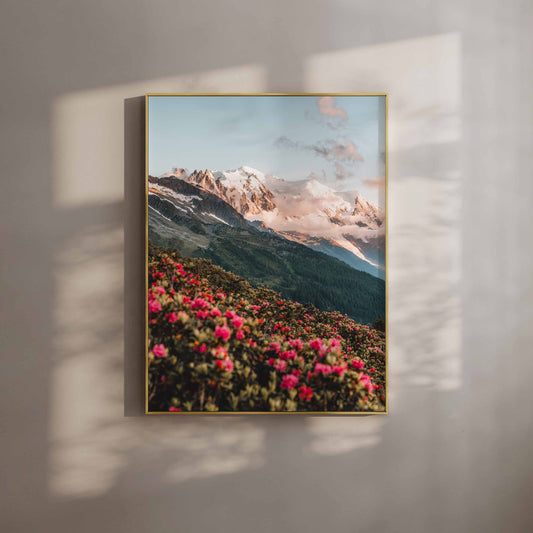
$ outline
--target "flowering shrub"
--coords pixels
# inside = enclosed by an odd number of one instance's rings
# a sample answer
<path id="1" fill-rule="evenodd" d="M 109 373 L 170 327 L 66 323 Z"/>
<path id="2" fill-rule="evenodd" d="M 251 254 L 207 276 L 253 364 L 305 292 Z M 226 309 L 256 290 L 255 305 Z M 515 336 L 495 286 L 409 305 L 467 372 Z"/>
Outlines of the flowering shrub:
<path id="1" fill-rule="evenodd" d="M 249 283 L 203 259 L 183 258 L 176 252 L 150 247 L 149 262 L 148 319 L 149 327 L 148 379 L 149 409 L 155 411 L 383 411 L 385 407 L 385 335 L 338 312 L 323 312 L 311 306 L 283 299 L 276 293 L 263 287 L 253 288 Z"/>

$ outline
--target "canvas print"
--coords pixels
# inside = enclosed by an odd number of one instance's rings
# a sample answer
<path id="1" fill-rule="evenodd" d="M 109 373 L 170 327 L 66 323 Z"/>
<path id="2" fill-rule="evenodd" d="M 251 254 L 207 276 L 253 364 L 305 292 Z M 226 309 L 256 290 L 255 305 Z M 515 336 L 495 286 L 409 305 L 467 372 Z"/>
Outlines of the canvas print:
<path id="1" fill-rule="evenodd" d="M 387 412 L 386 297 L 386 95 L 147 95 L 147 290 L 146 413 L 383 413 Z"/>

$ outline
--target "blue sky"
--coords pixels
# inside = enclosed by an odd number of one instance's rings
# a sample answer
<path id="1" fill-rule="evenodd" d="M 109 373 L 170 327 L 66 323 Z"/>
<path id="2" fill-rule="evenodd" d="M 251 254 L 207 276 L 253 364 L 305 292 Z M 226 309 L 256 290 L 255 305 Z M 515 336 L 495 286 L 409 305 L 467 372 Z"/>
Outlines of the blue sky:
<path id="1" fill-rule="evenodd" d="M 149 174 L 158 176 L 174 167 L 193 169 L 228 170 L 245 165 L 291 180 L 300 180 L 312 176 L 339 190 L 358 190 L 375 203 L 383 186 L 384 172 L 383 156 L 384 148 L 384 97 L 246 96 L 218 97 L 202 96 L 149 96 Z"/>

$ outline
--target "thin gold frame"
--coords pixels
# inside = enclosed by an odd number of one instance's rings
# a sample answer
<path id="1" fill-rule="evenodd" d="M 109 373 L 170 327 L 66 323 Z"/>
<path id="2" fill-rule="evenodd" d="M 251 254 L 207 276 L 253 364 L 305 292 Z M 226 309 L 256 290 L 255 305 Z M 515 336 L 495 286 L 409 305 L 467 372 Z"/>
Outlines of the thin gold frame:
<path id="1" fill-rule="evenodd" d="M 388 287 L 388 170 L 388 93 L 382 93 L 145 93 L 145 200 L 145 277 L 144 281 L 145 331 L 145 415 L 156 415 L 190 416 L 199 415 L 222 416 L 273 415 L 352 416 L 389 415 L 389 328 Z M 324 96 L 341 97 L 385 97 L 385 239 L 385 355 L 386 371 L 385 382 L 386 386 L 385 397 L 385 410 L 368 412 L 350 411 L 219 411 L 214 412 L 200 411 L 182 411 L 178 412 L 156 411 L 148 411 L 148 370 L 149 362 L 148 357 L 149 339 L 147 295 L 148 291 L 148 200 L 149 116 L 149 97 L 179 97 L 181 96 L 220 96 L 224 97 L 231 96 L 239 97 L 254 96 L 304 96 L 319 97 Z"/>

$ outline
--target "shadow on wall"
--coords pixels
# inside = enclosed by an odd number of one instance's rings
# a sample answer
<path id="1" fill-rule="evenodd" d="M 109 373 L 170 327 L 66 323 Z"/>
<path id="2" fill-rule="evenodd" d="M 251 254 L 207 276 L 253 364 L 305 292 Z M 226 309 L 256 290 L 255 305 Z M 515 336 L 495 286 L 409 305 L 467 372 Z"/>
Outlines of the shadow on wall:
<path id="1" fill-rule="evenodd" d="M 389 92 L 389 238 L 390 416 L 349 418 L 303 417 L 176 418 L 143 416 L 144 330 L 143 319 L 144 255 L 144 98 L 138 94 L 160 91 L 260 92 L 267 89 L 265 68 L 256 64 L 180 78 L 158 80 L 64 95 L 54 107 L 55 201 L 64 229 L 55 254 L 54 369 L 52 375 L 47 490 L 54 504 L 79 514 L 80 532 L 95 530 L 83 516 L 105 512 L 125 498 L 130 504 L 123 530 L 140 531 L 149 526 L 147 506 L 160 508 L 159 527 L 175 527 L 174 501 L 183 510 L 200 501 L 211 502 L 210 514 L 180 515 L 180 529 L 203 531 L 223 520 L 226 526 L 268 531 L 285 516 L 301 513 L 302 528 L 343 530 L 346 520 L 335 509 L 349 509 L 355 500 L 367 511 L 358 518 L 368 528 L 393 527 L 379 511 L 386 505 L 391 516 L 434 485 L 431 479 L 434 455 L 444 448 L 449 452 L 457 443 L 430 422 L 442 405 L 460 401 L 454 392 L 461 386 L 458 211 L 461 179 L 456 149 L 460 140 L 460 39 L 451 34 L 309 56 L 302 65 L 302 88 L 307 91 Z M 430 506 L 409 518 L 412 531 L 419 531 L 437 511 Z M 441 495 L 440 503 L 461 510 L 461 490 Z M 439 478 L 462 478 L 460 461 Z M 57 514 L 50 508 L 51 518 L 60 527 L 68 522 L 68 513 Z M 246 502 L 238 514 L 227 514 L 232 502 Z M 385 487 L 381 479 L 392 469 L 398 472 Z M 423 448 L 412 445 L 411 434 L 427 443 Z M 402 491 L 404 479 L 410 479 L 411 492 Z"/>

